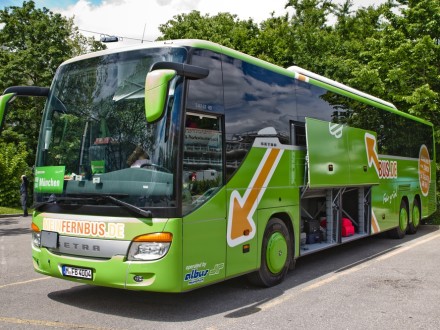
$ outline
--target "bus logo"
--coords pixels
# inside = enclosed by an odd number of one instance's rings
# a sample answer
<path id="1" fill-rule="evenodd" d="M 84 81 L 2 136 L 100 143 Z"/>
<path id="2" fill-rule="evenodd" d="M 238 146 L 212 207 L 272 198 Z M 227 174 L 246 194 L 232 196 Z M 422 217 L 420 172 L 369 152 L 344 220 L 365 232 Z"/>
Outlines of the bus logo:
<path id="1" fill-rule="evenodd" d="M 381 179 L 392 179 L 398 177 L 398 168 L 397 161 L 384 160 L 380 160 L 377 153 L 377 149 L 376 145 L 377 145 L 375 136 L 369 133 L 365 133 L 365 143 L 367 155 L 368 163 L 369 167 L 374 166 L 378 176 Z"/>
<path id="2" fill-rule="evenodd" d="M 431 170 L 429 153 L 427 147 L 423 144 L 420 149 L 419 156 L 419 162 L 418 166 L 419 176 L 419 180 L 420 188 L 422 193 L 425 197 L 428 195 L 431 178 Z"/>
<path id="3" fill-rule="evenodd" d="M 333 136 L 339 139 L 340 138 L 342 137 L 343 129 L 344 126 L 342 124 L 334 123 L 329 123 L 329 133 Z"/>

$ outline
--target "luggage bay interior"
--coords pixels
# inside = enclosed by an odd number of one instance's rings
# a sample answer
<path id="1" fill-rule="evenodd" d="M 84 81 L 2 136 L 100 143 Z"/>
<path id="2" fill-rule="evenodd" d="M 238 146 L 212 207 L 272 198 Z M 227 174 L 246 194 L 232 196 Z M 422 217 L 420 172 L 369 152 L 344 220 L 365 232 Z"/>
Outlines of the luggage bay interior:
<path id="1" fill-rule="evenodd" d="M 334 189 L 311 189 L 303 188 L 301 199 L 301 221 L 300 226 L 301 232 L 300 255 L 304 255 L 342 243 L 369 235 L 371 226 L 371 187 L 345 187 Z"/>

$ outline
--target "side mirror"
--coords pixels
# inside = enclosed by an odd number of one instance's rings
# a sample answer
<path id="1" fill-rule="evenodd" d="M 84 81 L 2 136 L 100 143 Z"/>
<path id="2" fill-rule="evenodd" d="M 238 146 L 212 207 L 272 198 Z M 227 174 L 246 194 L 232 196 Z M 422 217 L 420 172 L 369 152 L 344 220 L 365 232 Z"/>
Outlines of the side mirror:
<path id="1" fill-rule="evenodd" d="M 179 75 L 192 80 L 203 79 L 209 75 L 209 69 L 187 64 L 171 62 L 157 62 L 152 65 L 151 70 L 147 75 L 145 85 L 145 109 L 147 122 L 151 123 L 159 119 L 163 116 L 169 95 L 169 82 L 177 75 Z"/>
<path id="2" fill-rule="evenodd" d="M 4 119 L 8 104 L 13 101 L 14 97 L 17 94 L 13 93 L 9 93 L 0 96 L 0 132 L 1 132 L 3 127 Z"/>
<path id="3" fill-rule="evenodd" d="M 169 88 L 169 83 L 177 74 L 175 70 L 165 69 L 160 69 L 158 70 L 152 71 L 147 74 L 145 84 L 145 111 L 147 122 L 151 123 L 161 118 L 164 112 L 167 103 Z"/>

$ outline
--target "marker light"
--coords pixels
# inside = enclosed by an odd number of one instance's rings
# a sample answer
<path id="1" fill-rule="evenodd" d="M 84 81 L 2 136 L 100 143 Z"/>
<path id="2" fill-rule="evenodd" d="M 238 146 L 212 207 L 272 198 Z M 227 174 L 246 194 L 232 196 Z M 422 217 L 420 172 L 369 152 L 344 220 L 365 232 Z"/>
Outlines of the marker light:
<path id="1" fill-rule="evenodd" d="M 132 242 L 128 254 L 128 261 L 141 261 L 156 260 L 161 258 L 166 255 L 170 247 L 172 240 L 172 234 L 166 232 L 164 233 L 156 233 L 143 235 L 135 237 Z"/>
<path id="2" fill-rule="evenodd" d="M 41 232 L 38 226 L 33 223 L 32 223 L 31 227 L 32 231 L 32 244 L 33 246 L 38 248 L 41 247 Z"/>

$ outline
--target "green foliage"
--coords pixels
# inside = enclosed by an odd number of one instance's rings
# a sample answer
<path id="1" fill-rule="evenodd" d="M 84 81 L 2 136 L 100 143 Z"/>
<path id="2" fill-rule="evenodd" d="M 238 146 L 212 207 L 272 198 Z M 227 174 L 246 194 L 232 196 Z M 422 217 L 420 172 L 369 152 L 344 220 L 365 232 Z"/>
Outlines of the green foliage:
<path id="1" fill-rule="evenodd" d="M 21 175 L 31 175 L 30 171 L 25 160 L 28 153 L 23 142 L 17 145 L 10 143 L 0 143 L 0 150 L 3 150 L 0 154 L 0 205 L 5 206 L 11 206 L 9 207 L 20 205 L 20 199 L 19 188 L 21 181 Z"/>
<path id="2" fill-rule="evenodd" d="M 57 68 L 62 62 L 74 56 L 93 50 L 97 50 L 105 48 L 103 44 L 84 37 L 73 24 L 73 18 L 68 19 L 45 8 L 41 9 L 36 7 L 34 1 L 24 1 L 21 7 L 17 6 L 6 7 L 0 11 L 0 24 L 4 25 L 0 31 L 0 92 L 10 86 L 29 85 L 46 87 L 50 85 Z M 44 100 L 35 98 L 21 98 L 14 101 L 9 107 L 2 133 L 0 137 L 0 143 L 22 145 L 27 152 L 22 155 L 24 162 L 30 166 L 34 163 L 42 110 L 44 106 Z M 13 195 L 17 187 L 3 184 L 2 191 L 3 196 Z M 16 172 L 10 172 L 11 168 L 7 169 L 12 177 L 20 177 L 22 169 L 18 167 L 11 167 L 16 169 Z M 1 166 L 0 177 L 5 177 L 5 167 Z M 5 150 L 0 149 L 0 157 L 9 158 L 5 154 Z M 0 200 L 2 206 L 5 200 Z"/>
<path id="3" fill-rule="evenodd" d="M 258 37 L 254 42 L 254 48 L 252 51 L 248 51 L 249 54 L 259 57 L 260 59 L 286 67 L 290 65 L 294 62 L 290 50 L 289 42 L 294 38 L 290 24 L 288 15 L 279 17 L 275 17 L 273 15 L 265 21 L 261 23 Z M 281 35 L 285 37 L 280 38 Z"/>
<path id="4" fill-rule="evenodd" d="M 234 48 L 249 53 L 253 53 L 253 48 L 252 44 L 257 36 L 258 26 L 250 19 L 246 21 L 239 20 L 236 15 L 232 15 L 228 13 L 219 13 L 218 15 L 211 17 L 207 15 L 202 16 L 199 11 L 193 11 L 188 14 L 182 14 L 174 16 L 173 19 L 159 26 L 159 31 L 163 34 L 158 40 L 177 39 L 203 39 L 218 43 L 224 46 Z"/>
<path id="5" fill-rule="evenodd" d="M 8 61 L 2 61 L 2 73 L 1 77 L 2 84 L 9 86 L 14 83 L 45 86 L 49 85 L 57 67 L 61 62 L 69 57 L 72 52 L 68 43 L 63 41 L 69 39 L 71 32 L 69 22 L 59 14 L 54 14 L 46 8 L 41 9 L 37 9 L 33 1 L 25 2 L 22 7 L 8 7 L 0 11 L 0 22 L 5 24 L 0 33 L 0 41 L 3 46 L 2 51 Z"/>

